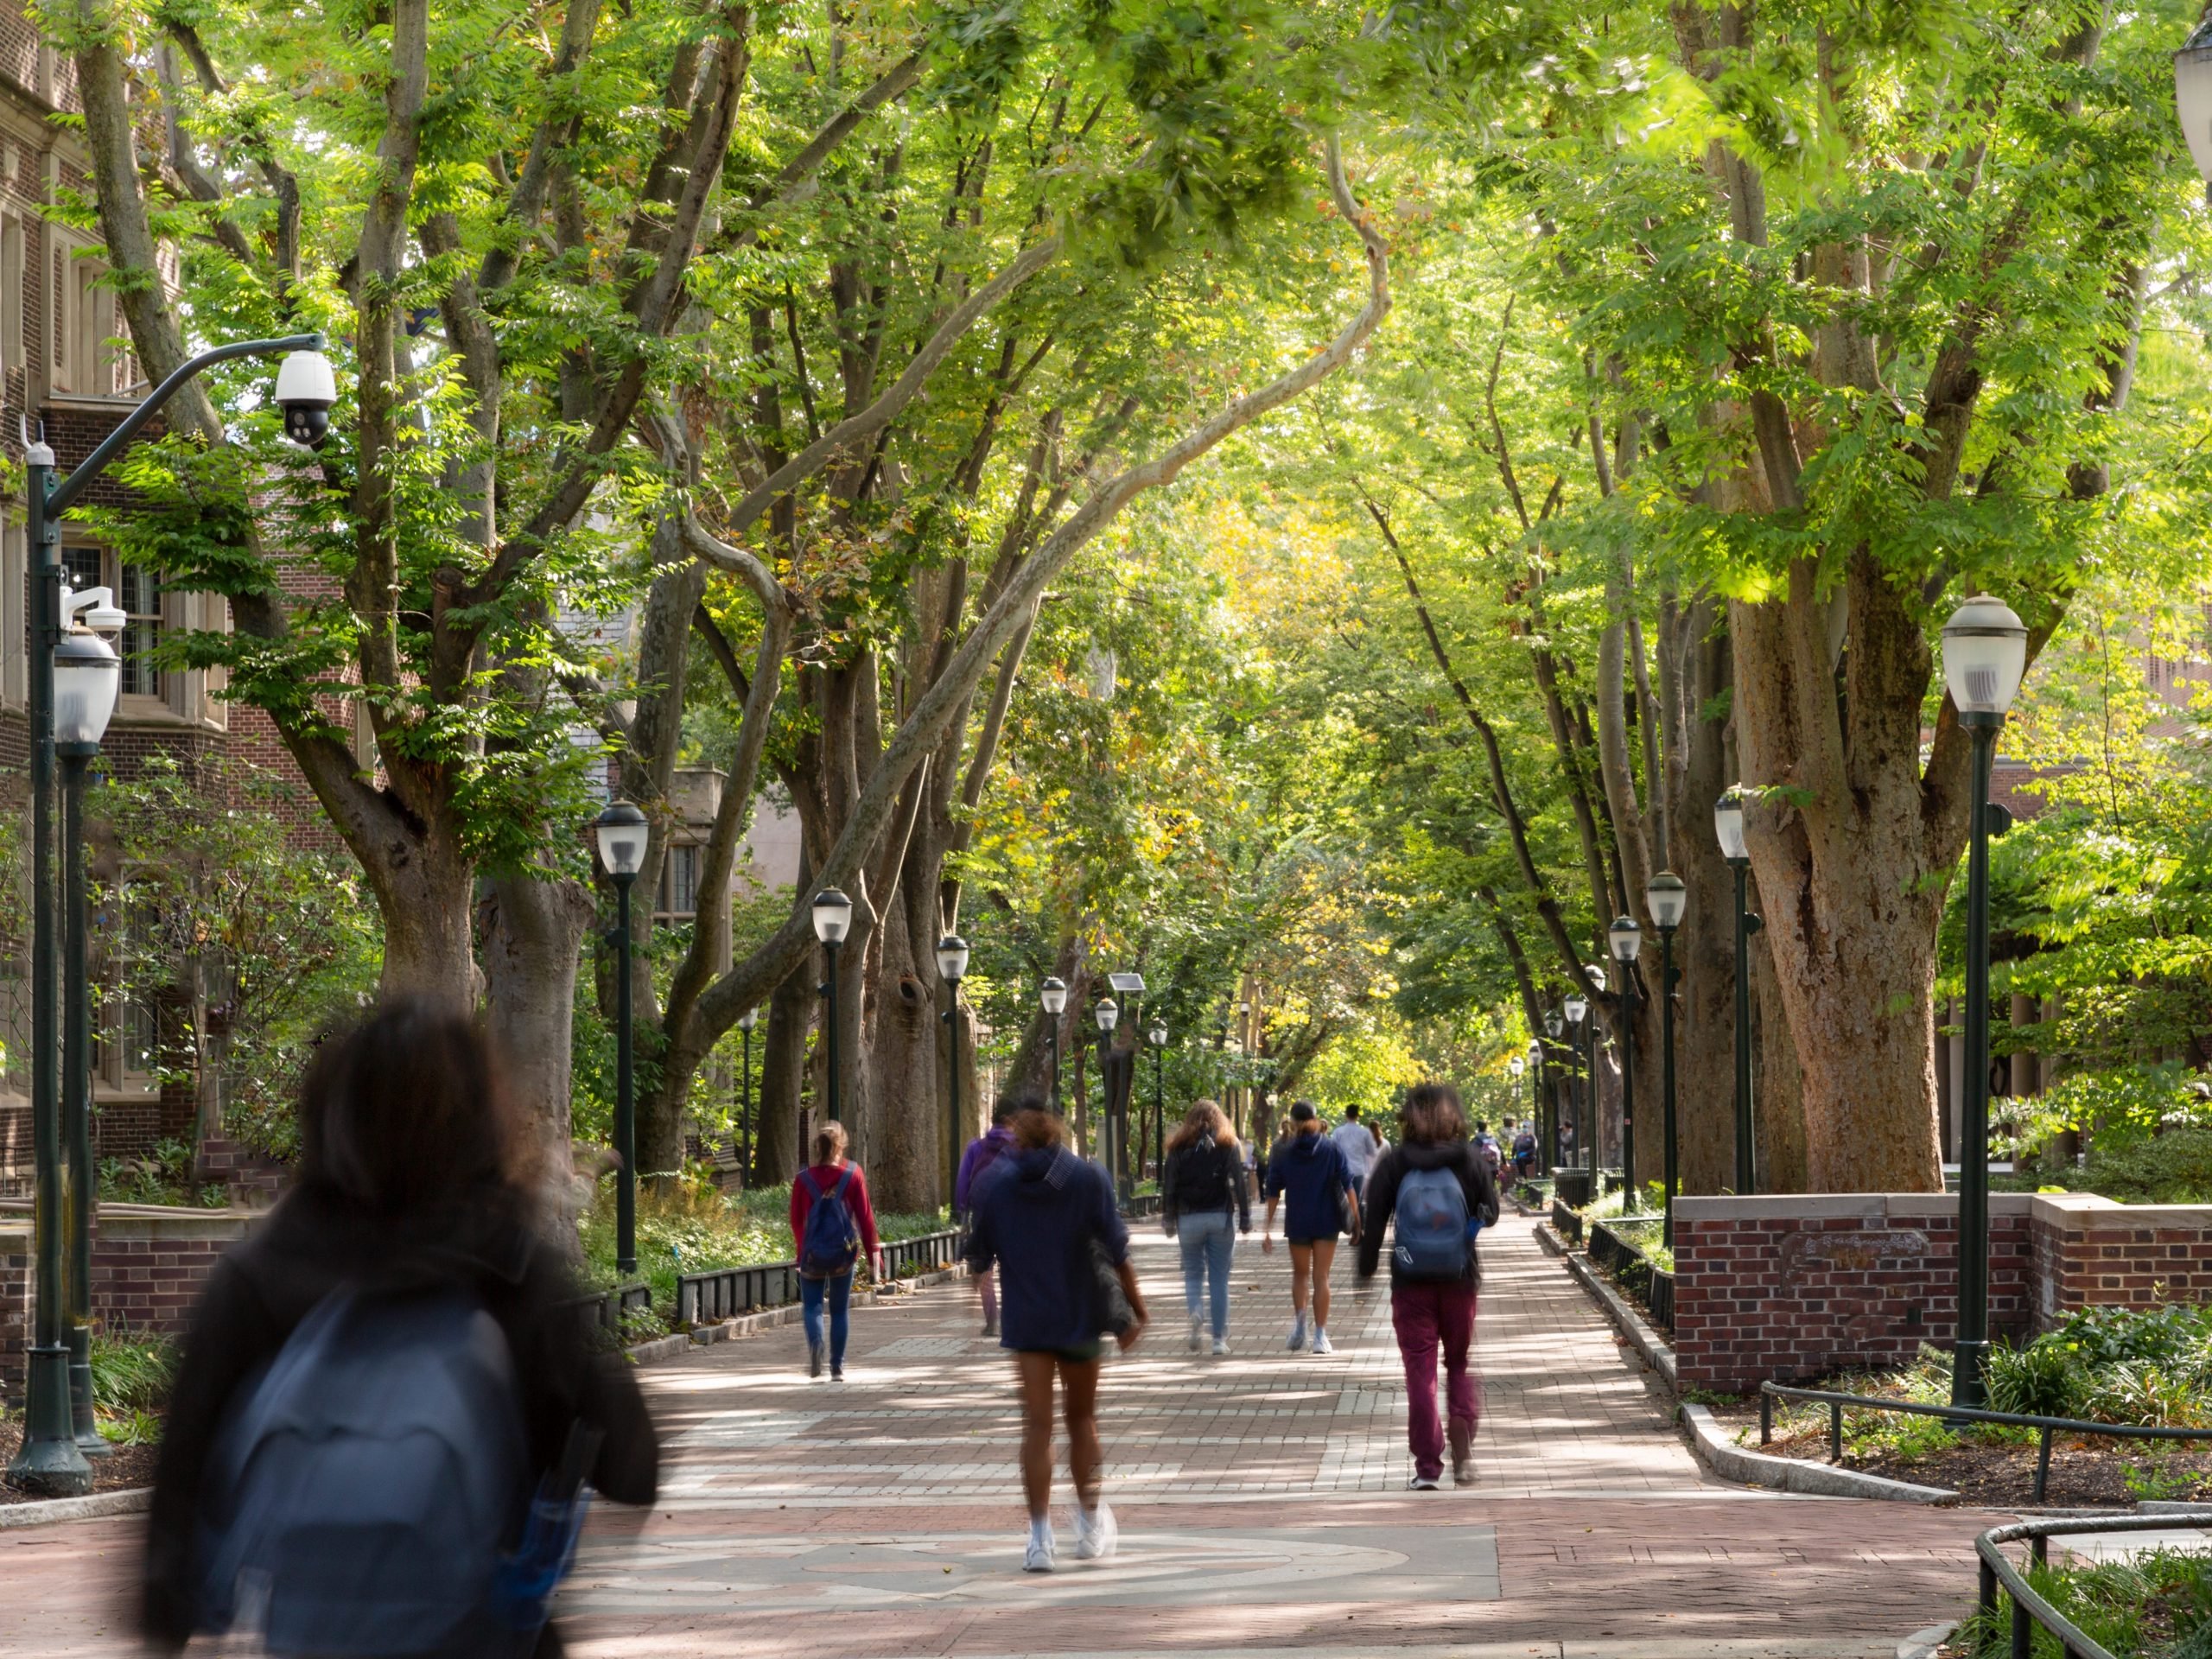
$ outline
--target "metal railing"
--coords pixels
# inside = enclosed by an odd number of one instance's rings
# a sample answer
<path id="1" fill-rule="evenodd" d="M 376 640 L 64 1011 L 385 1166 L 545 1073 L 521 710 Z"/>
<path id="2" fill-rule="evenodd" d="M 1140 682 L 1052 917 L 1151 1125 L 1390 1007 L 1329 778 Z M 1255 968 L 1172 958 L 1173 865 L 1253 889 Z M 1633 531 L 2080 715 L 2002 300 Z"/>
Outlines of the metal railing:
<path id="1" fill-rule="evenodd" d="M 1671 1333 L 1674 1325 L 1674 1274 L 1661 1268 L 1618 1229 L 1616 1218 L 1590 1224 L 1589 1256 L 1644 1303 L 1656 1324 Z"/>
<path id="2" fill-rule="evenodd" d="M 1572 1247 L 1580 1247 L 1583 1241 L 1583 1223 L 1580 1212 L 1563 1199 L 1554 1196 L 1551 1207 L 1551 1223 L 1555 1231 Z"/>
<path id="3" fill-rule="evenodd" d="M 2073 1517 L 2012 1523 L 1983 1532 L 1976 1540 L 1979 1569 L 1978 1607 L 1993 1626 L 1997 1614 L 1997 1592 L 2001 1586 L 2012 1605 L 2009 1652 L 2012 1659 L 2029 1659 L 2034 1628 L 2038 1626 L 2056 1639 L 2066 1659 L 2122 1659 L 2080 1630 L 2029 1584 L 2025 1574 L 2002 1553 L 2004 1544 L 2025 1541 L 2035 1565 L 2047 1561 L 2047 1541 L 2051 1537 L 2081 1534 L 2212 1529 L 2212 1509 L 2154 1516 Z"/>
<path id="4" fill-rule="evenodd" d="M 1122 1214 L 1128 1218 L 1140 1218 L 1160 1215 L 1161 1199 L 1158 1193 L 1135 1195 L 1123 1203 L 1121 1207 Z"/>
<path id="5" fill-rule="evenodd" d="M 601 1333 L 620 1338 L 625 1317 L 632 1312 L 649 1313 L 651 1308 L 651 1288 L 645 1282 L 639 1281 L 567 1299 L 557 1306 L 575 1316 L 587 1341 L 595 1340 Z"/>
<path id="6" fill-rule="evenodd" d="M 1840 1392 L 1787 1387 L 1770 1381 L 1761 1383 L 1761 1445 L 1771 1444 L 1773 1400 L 1780 1398 L 1824 1403 L 1829 1407 L 1831 1462 L 1841 1462 L 1842 1418 L 1845 1409 L 1873 1409 L 1935 1417 L 1954 1424 L 1980 1423 L 2038 1429 L 2038 1459 L 2031 1502 L 2043 1503 L 2046 1492 L 2053 1435 L 2062 1433 L 2148 1440 L 2212 1440 L 2212 1429 L 2109 1424 L 2038 1415 L 1891 1400 Z"/>
<path id="7" fill-rule="evenodd" d="M 679 1328 L 699 1324 L 711 1324 L 764 1309 L 787 1305 L 800 1299 L 800 1274 L 795 1260 L 679 1274 L 677 1279 L 675 1322 Z"/>
<path id="8" fill-rule="evenodd" d="M 959 1261 L 963 1234 L 960 1230 L 942 1230 L 903 1239 L 885 1241 L 881 1246 L 884 1261 L 884 1278 L 893 1281 L 950 1268 Z"/>

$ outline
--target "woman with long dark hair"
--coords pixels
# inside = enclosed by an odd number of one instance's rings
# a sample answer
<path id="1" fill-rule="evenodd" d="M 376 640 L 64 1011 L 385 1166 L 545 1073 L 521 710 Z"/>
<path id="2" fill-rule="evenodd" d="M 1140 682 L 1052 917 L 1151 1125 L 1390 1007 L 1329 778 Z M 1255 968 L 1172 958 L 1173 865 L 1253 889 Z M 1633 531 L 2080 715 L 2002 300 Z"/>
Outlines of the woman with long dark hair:
<path id="1" fill-rule="evenodd" d="M 1459 1096 L 1448 1084 L 1424 1083 L 1409 1090 L 1404 1105 L 1402 1144 L 1382 1154 L 1368 1177 L 1365 1226 L 1358 1243 L 1357 1274 L 1363 1281 L 1372 1277 L 1379 1263 L 1384 1224 L 1395 1221 L 1391 1261 L 1392 1315 L 1408 1383 L 1409 1446 L 1415 1466 L 1408 1484 L 1414 1490 L 1435 1490 L 1440 1484 L 1447 1436 L 1437 1409 L 1437 1363 L 1440 1350 L 1447 1377 L 1448 1436 L 1456 1485 L 1475 1482 L 1472 1445 L 1481 1408 L 1479 1380 L 1470 1364 L 1479 1271 L 1474 1233 L 1499 1218 L 1497 1192 L 1486 1165 L 1470 1144 Z"/>
<path id="2" fill-rule="evenodd" d="M 1208 1098 L 1196 1101 L 1166 1144 L 1167 1157 L 1160 1184 L 1164 1223 L 1179 1245 L 1189 1324 L 1189 1351 L 1198 1352 L 1208 1322 L 1202 1310 L 1210 1278 L 1211 1351 L 1217 1356 L 1228 1355 L 1229 1281 L 1236 1236 L 1250 1230 L 1249 1200 L 1238 1140 L 1217 1103 Z"/>
<path id="3" fill-rule="evenodd" d="M 474 1495 L 503 1535 L 467 1540 L 486 1559 L 518 1553 L 532 1500 L 563 1473 L 626 1503 L 651 1503 L 658 1484 L 657 1440 L 630 1370 L 590 1355 L 574 1313 L 559 1306 L 574 1290 L 569 1259 L 548 1236 L 524 1132 L 484 1039 L 462 1010 L 423 997 L 390 1001 L 355 1028 L 325 1041 L 305 1077 L 298 1105 L 302 1153 L 295 1185 L 270 1214 L 216 1265 L 194 1313 L 176 1379 L 150 1505 L 142 1625 L 152 1645 L 173 1651 L 194 1633 L 264 1619 L 271 1652 L 360 1651 L 362 1621 L 414 1606 L 406 1653 L 560 1651 L 550 1625 L 518 1630 L 514 1603 L 486 1618 L 517 1635 L 514 1649 L 488 1646 L 480 1624 L 442 1641 L 435 1621 L 448 1610 L 422 1581 L 385 1585 L 374 1577 L 382 1548 L 316 1547 L 315 1537 L 405 1539 L 423 1531 L 410 1494 L 428 1489 L 441 1528 Z M 435 1433 L 393 1436 L 412 1412 L 438 1427 L 473 1426 L 498 1446 L 456 1446 L 450 1468 L 378 1453 L 383 1445 L 417 1449 Z M 337 1480 L 319 1457 L 335 1447 L 357 1478 Z M 327 1611 L 350 1593 L 364 1618 L 335 1620 Z M 241 1567 L 233 1577 L 220 1566 L 235 1551 Z"/>

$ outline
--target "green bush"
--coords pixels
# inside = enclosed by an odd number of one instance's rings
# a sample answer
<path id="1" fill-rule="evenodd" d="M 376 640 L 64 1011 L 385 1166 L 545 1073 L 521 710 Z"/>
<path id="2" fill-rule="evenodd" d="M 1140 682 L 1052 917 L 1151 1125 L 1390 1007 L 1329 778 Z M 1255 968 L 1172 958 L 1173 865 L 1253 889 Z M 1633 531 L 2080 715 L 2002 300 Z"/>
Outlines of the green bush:
<path id="1" fill-rule="evenodd" d="M 2124 1203 L 2212 1204 L 2212 1127 L 2192 1126 L 2171 1128 L 2154 1137 L 2126 1144 L 2107 1145 L 2093 1137 L 2087 1166 L 2069 1182 L 2075 1188 L 2096 1192 Z"/>
<path id="2" fill-rule="evenodd" d="M 2087 1391 L 2087 1380 L 2073 1353 L 2063 1345 L 2039 1339 L 2019 1350 L 2000 1344 L 1988 1351 L 1986 1374 L 1989 1404 L 1993 1409 L 2009 1413 L 2058 1417 L 2079 1417 Z"/>
<path id="3" fill-rule="evenodd" d="M 101 1412 L 122 1414 L 156 1413 L 165 1408 L 175 1376 L 176 1353 L 172 1344 L 163 1338 L 139 1338 L 96 1333 L 92 1341 L 90 1357 L 94 1404 Z"/>

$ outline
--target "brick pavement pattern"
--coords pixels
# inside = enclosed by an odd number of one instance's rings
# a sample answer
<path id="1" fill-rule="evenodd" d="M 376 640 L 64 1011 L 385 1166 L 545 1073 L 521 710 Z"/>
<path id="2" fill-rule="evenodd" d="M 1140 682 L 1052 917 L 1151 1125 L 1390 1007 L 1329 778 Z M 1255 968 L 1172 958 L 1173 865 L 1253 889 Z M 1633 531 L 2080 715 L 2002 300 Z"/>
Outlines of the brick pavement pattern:
<path id="1" fill-rule="evenodd" d="M 1443 1659 L 1824 1659 L 1891 1654 L 1903 1634 L 1964 1611 L 1973 1591 L 1971 1539 L 1986 1514 L 1748 1493 L 1705 1479 L 1670 1427 L 1663 1398 L 1523 1220 L 1510 1217 L 1484 1241 L 1484 1282 L 1477 1337 L 1486 1401 L 1472 1491 L 1408 1493 L 1403 1390 L 1383 1284 L 1357 1288 L 1339 1260 L 1331 1357 L 1287 1352 L 1288 1255 L 1239 1244 L 1230 1357 L 1189 1354 L 1173 1246 L 1142 1231 L 1139 1262 L 1155 1323 L 1135 1353 L 1109 1362 L 1101 1391 L 1109 1492 L 1121 1522 L 1121 1554 L 1109 1564 L 1073 1563 L 1065 1478 L 1056 1491 L 1062 1570 L 1024 1575 L 1011 1369 L 978 1329 L 971 1291 L 950 1284 L 855 1313 L 846 1382 L 808 1380 L 798 1326 L 701 1351 L 642 1374 L 667 1438 L 664 1499 L 649 1512 L 598 1510 L 563 1604 L 572 1651 L 590 1659 L 906 1656 L 1353 1655 L 1398 1650 Z M 106 1522 L 0 1534 L 0 1655 L 128 1652 L 116 1611 L 136 1552 L 135 1522 Z"/>

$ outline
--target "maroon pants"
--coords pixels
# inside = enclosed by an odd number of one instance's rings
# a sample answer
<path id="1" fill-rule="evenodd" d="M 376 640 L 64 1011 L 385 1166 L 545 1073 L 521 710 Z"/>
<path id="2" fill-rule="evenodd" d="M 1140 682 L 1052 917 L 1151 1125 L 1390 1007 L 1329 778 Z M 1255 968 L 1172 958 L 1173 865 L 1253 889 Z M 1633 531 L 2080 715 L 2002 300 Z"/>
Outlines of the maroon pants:
<path id="1" fill-rule="evenodd" d="M 1455 1459 L 1469 1453 L 1481 1408 L 1479 1382 L 1469 1363 L 1476 1309 L 1474 1285 L 1453 1281 L 1399 1284 L 1392 1291 L 1393 1323 L 1405 1369 L 1408 1402 L 1408 1440 L 1417 1474 L 1434 1479 L 1441 1475 L 1446 1439 L 1436 1402 L 1437 1360 L 1440 1346 L 1446 1374 L 1450 1441 Z"/>

